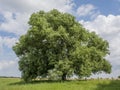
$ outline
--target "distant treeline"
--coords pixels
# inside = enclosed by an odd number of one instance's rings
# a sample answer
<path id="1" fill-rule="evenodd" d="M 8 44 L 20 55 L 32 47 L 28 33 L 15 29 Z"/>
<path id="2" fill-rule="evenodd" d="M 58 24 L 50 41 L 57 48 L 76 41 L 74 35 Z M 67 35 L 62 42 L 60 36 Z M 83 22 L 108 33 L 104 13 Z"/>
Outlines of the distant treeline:
<path id="1" fill-rule="evenodd" d="M 10 76 L 0 76 L 0 78 L 20 78 L 22 77 L 18 77 Z"/>

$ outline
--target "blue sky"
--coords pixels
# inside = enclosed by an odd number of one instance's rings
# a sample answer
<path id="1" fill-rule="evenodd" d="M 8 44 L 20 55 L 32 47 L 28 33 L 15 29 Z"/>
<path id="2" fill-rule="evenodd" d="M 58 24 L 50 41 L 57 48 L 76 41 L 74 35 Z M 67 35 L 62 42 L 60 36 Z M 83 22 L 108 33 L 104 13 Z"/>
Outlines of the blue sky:
<path id="1" fill-rule="evenodd" d="M 119 0 L 108 0 L 110 1 L 106 0 L 75 0 L 76 5 L 79 6 L 83 4 L 91 4 L 95 6 L 101 13 L 102 14 L 107 15 L 112 14 L 116 15 L 120 14 L 119 7 L 120 5 Z"/>
<path id="2" fill-rule="evenodd" d="M 120 75 L 120 47 L 119 49 L 120 41 L 120 0 L 0 0 L 0 76 L 20 76 L 20 72 L 18 69 L 18 59 L 12 49 L 12 47 L 18 40 L 20 36 L 21 35 L 26 33 L 29 27 L 27 23 L 31 14 L 40 10 L 48 11 L 53 9 L 53 8 L 57 9 L 62 12 L 66 12 L 70 13 L 76 17 L 77 21 L 78 21 L 87 29 L 91 32 L 92 31 L 94 31 L 103 38 L 107 40 L 108 41 L 110 46 L 110 50 L 111 54 L 110 55 L 106 57 L 112 65 L 112 73 L 108 75 L 103 73 L 99 75 L 93 75 L 93 77 L 98 77 L 96 76 L 103 77 L 116 77 Z"/>

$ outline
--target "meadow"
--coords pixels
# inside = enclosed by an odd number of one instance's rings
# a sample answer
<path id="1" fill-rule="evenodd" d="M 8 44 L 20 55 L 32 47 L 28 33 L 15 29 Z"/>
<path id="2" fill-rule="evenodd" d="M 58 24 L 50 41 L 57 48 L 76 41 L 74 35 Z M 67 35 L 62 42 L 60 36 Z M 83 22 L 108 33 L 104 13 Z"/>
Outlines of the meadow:
<path id="1" fill-rule="evenodd" d="M 26 83 L 24 82 L 19 78 L 0 78 L 0 90 L 120 90 L 120 80 L 101 80 L 103 79 L 95 80 L 82 80 L 66 81 L 48 81 L 44 80 L 36 81 L 30 83 Z"/>

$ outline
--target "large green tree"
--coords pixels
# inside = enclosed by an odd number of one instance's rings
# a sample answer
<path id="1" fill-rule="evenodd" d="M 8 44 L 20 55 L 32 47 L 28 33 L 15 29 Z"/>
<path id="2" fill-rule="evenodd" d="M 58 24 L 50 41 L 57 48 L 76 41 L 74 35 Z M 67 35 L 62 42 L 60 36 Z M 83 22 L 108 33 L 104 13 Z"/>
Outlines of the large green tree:
<path id="1" fill-rule="evenodd" d="M 28 23 L 29 23 L 29 29 L 26 34 L 21 36 L 18 43 L 13 47 L 13 49 L 20 60 L 19 61 L 19 68 L 22 73 L 22 78 L 26 81 L 34 79 L 39 76 L 52 78 L 66 80 L 66 78 L 75 75 L 81 78 L 82 77 L 87 77 L 94 73 L 101 72 L 111 73 L 111 66 L 110 64 L 105 58 L 106 55 L 109 54 L 109 49 L 108 51 L 109 46 L 107 41 L 103 39 L 93 32 L 90 32 L 84 28 L 83 27 L 80 23 L 75 20 L 75 17 L 67 13 L 62 13 L 54 9 L 48 12 L 41 11 L 36 13 L 32 14 Z"/>

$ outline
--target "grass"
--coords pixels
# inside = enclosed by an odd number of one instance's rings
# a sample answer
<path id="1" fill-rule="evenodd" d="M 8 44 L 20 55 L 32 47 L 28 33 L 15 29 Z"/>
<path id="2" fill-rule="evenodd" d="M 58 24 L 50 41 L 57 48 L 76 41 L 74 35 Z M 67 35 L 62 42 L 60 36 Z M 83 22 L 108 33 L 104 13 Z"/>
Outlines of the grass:
<path id="1" fill-rule="evenodd" d="M 16 78 L 0 78 L 0 90 L 120 90 L 120 80 L 95 80 L 79 81 L 67 81 L 63 82 L 55 81 L 36 81 L 29 83 L 27 83 L 27 84 L 22 81 L 20 80 L 22 79 Z"/>

